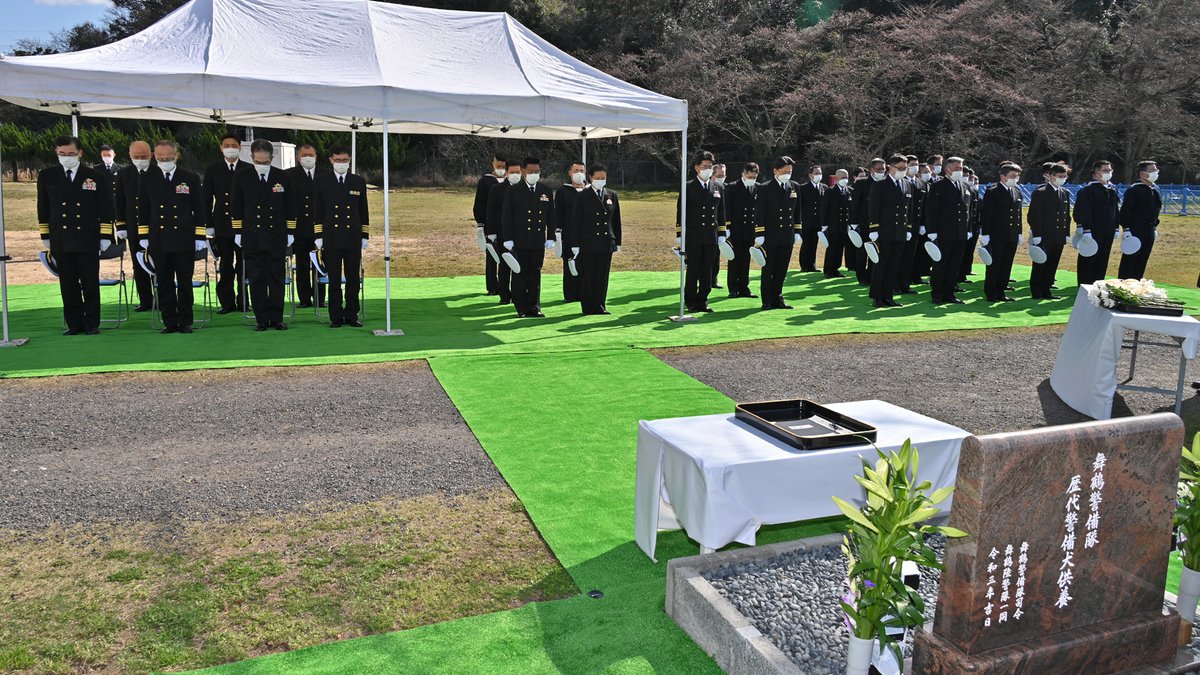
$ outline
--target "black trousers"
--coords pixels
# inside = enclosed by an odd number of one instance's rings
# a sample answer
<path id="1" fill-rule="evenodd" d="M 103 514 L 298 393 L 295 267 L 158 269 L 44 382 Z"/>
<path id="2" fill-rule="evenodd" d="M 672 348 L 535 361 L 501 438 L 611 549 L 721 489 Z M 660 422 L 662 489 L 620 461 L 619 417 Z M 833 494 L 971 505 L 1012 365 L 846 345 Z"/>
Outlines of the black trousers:
<path id="1" fill-rule="evenodd" d="M 967 240 L 949 240 L 940 238 L 934 243 L 939 246 L 942 256 L 940 261 L 936 262 L 931 261 L 932 267 L 930 274 L 931 298 L 934 302 L 944 302 L 955 298 L 954 289 L 959 280 L 964 251 L 974 251 Z"/>
<path id="2" fill-rule="evenodd" d="M 569 250 L 565 251 L 562 259 L 563 279 L 563 295 L 564 301 L 569 303 L 581 301 L 582 297 L 580 289 L 581 287 L 581 279 L 571 275 L 568 264 L 571 254 Z M 611 265 L 611 252 L 609 257 Z"/>
<path id="3" fill-rule="evenodd" d="M 164 325 L 170 329 L 193 324 L 193 308 L 194 302 L 192 285 L 195 261 L 193 251 L 159 251 L 153 253 L 156 275 L 159 305 Z"/>
<path id="4" fill-rule="evenodd" d="M 769 245 L 763 247 L 766 263 L 762 270 L 761 277 L 760 294 L 763 306 L 777 306 L 783 304 L 784 300 L 782 293 L 794 244 L 786 244 L 784 245 Z"/>
<path id="5" fill-rule="evenodd" d="M 581 308 L 584 313 L 594 313 L 606 311 L 606 299 L 611 267 L 612 251 L 605 253 L 581 253 L 575 258 L 580 277 L 573 277 L 579 281 L 579 296 L 581 304 Z"/>
<path id="6" fill-rule="evenodd" d="M 801 245 L 798 256 L 799 267 L 801 271 L 816 271 L 816 256 L 819 243 L 818 234 L 820 230 L 819 226 L 815 227 L 806 226 L 801 229 Z"/>
<path id="7" fill-rule="evenodd" d="M 898 287 L 905 242 L 901 241 L 876 241 L 879 248 L 879 262 L 871 266 L 870 287 L 870 297 L 877 301 L 889 301 Z"/>
<path id="8" fill-rule="evenodd" d="M 1132 255 L 1122 255 L 1119 265 L 1118 275 L 1119 279 L 1140 279 L 1144 277 L 1146 268 L 1154 243 L 1154 232 L 1139 232 L 1134 234 L 1141 242 L 1141 246 L 1138 252 Z"/>
<path id="9" fill-rule="evenodd" d="M 728 241 L 734 250 L 735 257 L 727 262 L 726 285 L 730 296 L 750 295 L 749 281 L 750 267 L 750 255 L 749 251 L 753 240 L 739 241 L 730 239 Z"/>
<path id="10" fill-rule="evenodd" d="M 829 247 L 825 250 L 823 268 L 824 275 L 828 277 L 835 276 L 840 273 L 840 268 L 844 252 L 847 247 L 854 249 L 847 240 L 844 230 L 836 226 L 826 229 L 826 236 L 829 242 Z"/>
<path id="11" fill-rule="evenodd" d="M 848 234 L 850 229 L 848 225 L 845 228 L 837 227 L 839 233 L 842 238 L 843 244 L 846 269 L 853 271 L 858 269 L 860 249 L 853 246 L 849 239 Z"/>
<path id="12" fill-rule="evenodd" d="M 232 310 L 244 307 L 246 289 L 241 280 L 244 262 L 244 252 L 235 245 L 233 237 L 218 236 L 211 240 L 212 248 L 219 261 L 218 268 L 218 281 L 216 285 L 216 293 L 219 305 L 223 309 Z"/>
<path id="13" fill-rule="evenodd" d="M 253 249 L 245 251 L 247 272 L 247 279 L 254 316 L 258 325 L 271 325 L 282 323 L 285 292 L 285 281 L 286 248 L 277 249 Z"/>
<path id="14" fill-rule="evenodd" d="M 499 280 L 499 267 L 506 267 L 502 261 L 498 263 L 485 250 L 484 254 L 485 264 L 485 282 L 486 292 L 490 294 L 501 294 Z M 499 244 L 493 243 L 494 247 Z"/>
<path id="15" fill-rule="evenodd" d="M 692 309 L 705 307 L 711 290 L 713 275 L 713 263 L 719 254 L 715 244 L 692 244 L 687 246 L 684 297 L 687 308 Z"/>
<path id="16" fill-rule="evenodd" d="M 1080 285 L 1093 283 L 1106 277 L 1109 259 L 1113 242 L 1113 236 L 1099 237 L 1093 230 L 1092 235 L 1098 245 L 1098 250 L 1096 254 L 1090 257 L 1077 256 L 1077 280 Z"/>
<path id="17" fill-rule="evenodd" d="M 99 254 L 98 245 L 96 250 L 85 252 L 73 252 L 51 251 L 59 272 L 60 293 L 62 298 L 65 323 L 69 329 L 80 331 L 98 329 L 100 319 Z"/>
<path id="18" fill-rule="evenodd" d="M 928 237 L 924 235 L 914 234 L 914 255 L 912 263 L 908 273 L 908 281 L 910 285 L 921 282 L 922 278 L 931 274 L 933 262 L 924 247 Z"/>
<path id="19" fill-rule="evenodd" d="M 312 281 L 312 267 L 309 253 L 315 249 L 315 237 L 296 237 L 292 248 L 295 259 L 295 272 L 293 276 L 296 283 L 298 302 L 303 303 L 314 303 L 318 305 L 323 304 L 324 291 L 319 283 L 314 289 Z"/>
<path id="20" fill-rule="evenodd" d="M 514 306 L 518 314 L 533 314 L 540 311 L 541 273 L 545 254 L 544 249 L 539 247 L 535 249 L 516 249 L 512 251 L 521 268 L 521 272 L 517 274 L 511 274 L 511 295 Z M 508 266 L 502 262 L 505 268 Z"/>
<path id="21" fill-rule="evenodd" d="M 1016 241 L 1001 241 L 991 240 L 987 248 L 994 262 L 986 268 L 984 292 L 987 299 L 996 300 L 1006 296 L 1006 287 L 1008 286 L 1017 245 Z"/>
<path id="22" fill-rule="evenodd" d="M 866 249 L 865 245 L 869 240 L 865 234 L 863 237 L 863 247 L 855 248 L 856 258 L 856 268 L 855 266 L 856 277 L 860 285 L 869 285 L 872 278 L 872 269 L 875 263 L 871 263 L 866 253 Z"/>
<path id="23" fill-rule="evenodd" d="M 139 308 L 140 307 L 150 308 L 153 304 L 153 284 L 150 276 L 136 260 L 136 252 L 142 250 L 135 236 L 127 239 L 127 246 L 132 262 L 132 274 Z"/>
<path id="24" fill-rule="evenodd" d="M 892 290 L 896 292 L 906 291 L 910 289 L 910 280 L 918 246 L 918 236 L 914 234 L 912 238 L 902 243 L 901 256 L 899 264 L 899 273 L 896 280 L 896 285 Z"/>
<path id="25" fill-rule="evenodd" d="M 1051 288 L 1055 280 L 1055 276 L 1064 247 L 1064 237 L 1054 236 L 1049 238 L 1043 238 L 1040 246 L 1046 254 L 1047 258 L 1046 262 L 1041 264 L 1033 263 L 1030 276 L 1030 290 L 1032 298 L 1044 298 L 1052 295 Z"/>
<path id="26" fill-rule="evenodd" d="M 327 248 L 324 253 L 329 290 L 328 310 L 331 322 L 336 323 L 357 320 L 360 311 L 359 292 L 361 281 L 360 274 L 362 254 L 362 247 L 340 248 Z M 344 289 L 342 283 L 343 276 L 346 281 Z"/>
<path id="27" fill-rule="evenodd" d="M 961 282 L 966 281 L 968 275 L 972 274 L 976 244 L 978 233 L 974 233 L 971 239 L 966 241 L 962 252 L 962 257 L 959 266 L 957 281 Z"/>
<path id="28" fill-rule="evenodd" d="M 714 246 L 712 250 L 711 270 L 712 276 L 710 287 L 715 288 L 719 286 L 719 281 L 720 263 L 721 259 L 718 247 Z"/>

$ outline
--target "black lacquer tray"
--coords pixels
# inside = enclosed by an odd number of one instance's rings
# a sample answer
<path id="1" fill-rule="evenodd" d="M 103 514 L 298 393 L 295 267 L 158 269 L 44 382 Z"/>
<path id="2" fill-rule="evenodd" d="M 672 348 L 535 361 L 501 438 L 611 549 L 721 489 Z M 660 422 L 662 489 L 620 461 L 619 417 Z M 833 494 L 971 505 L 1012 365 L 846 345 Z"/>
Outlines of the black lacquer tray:
<path id="1" fill-rule="evenodd" d="M 818 450 L 837 447 L 859 445 L 876 442 L 876 431 L 875 427 L 805 399 L 739 403 L 734 410 L 736 418 L 796 448 L 803 450 Z"/>

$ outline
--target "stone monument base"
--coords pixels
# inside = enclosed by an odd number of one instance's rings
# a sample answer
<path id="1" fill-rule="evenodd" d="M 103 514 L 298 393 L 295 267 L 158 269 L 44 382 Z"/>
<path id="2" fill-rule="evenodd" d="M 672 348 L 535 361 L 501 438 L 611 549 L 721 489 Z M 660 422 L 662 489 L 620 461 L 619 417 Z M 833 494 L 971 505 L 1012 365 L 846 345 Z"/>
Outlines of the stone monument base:
<path id="1" fill-rule="evenodd" d="M 1086 673 L 1090 675 L 1109 675 L 1119 673 L 1153 674 L 1174 672 L 1180 619 L 1176 612 L 1155 611 L 1132 615 L 1121 619 L 1071 630 L 974 654 L 967 654 L 928 629 L 916 632 L 912 672 L 924 675 L 1012 675 L 1018 673 Z"/>

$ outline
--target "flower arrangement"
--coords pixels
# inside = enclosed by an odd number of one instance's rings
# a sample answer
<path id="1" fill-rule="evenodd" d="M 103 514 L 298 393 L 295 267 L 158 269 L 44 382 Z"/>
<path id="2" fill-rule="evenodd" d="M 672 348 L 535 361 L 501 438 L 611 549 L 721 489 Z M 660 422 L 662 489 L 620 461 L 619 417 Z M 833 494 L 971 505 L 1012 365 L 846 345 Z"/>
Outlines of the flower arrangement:
<path id="1" fill-rule="evenodd" d="M 1123 280 L 1101 280 L 1094 283 L 1087 291 L 1089 299 L 1094 306 L 1107 308 L 1128 307 L 1143 307 L 1167 309 L 1181 309 L 1185 304 L 1168 298 L 1166 291 L 1156 286 L 1153 280 L 1143 279 L 1125 279 Z"/>

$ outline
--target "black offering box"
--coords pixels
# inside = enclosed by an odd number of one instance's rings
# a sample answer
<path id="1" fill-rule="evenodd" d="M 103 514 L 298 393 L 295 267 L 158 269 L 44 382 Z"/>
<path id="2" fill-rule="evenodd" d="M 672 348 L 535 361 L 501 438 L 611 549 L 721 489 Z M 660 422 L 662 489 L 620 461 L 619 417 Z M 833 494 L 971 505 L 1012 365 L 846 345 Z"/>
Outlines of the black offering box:
<path id="1" fill-rule="evenodd" d="M 873 443 L 876 439 L 876 429 L 872 426 L 807 400 L 796 399 L 738 404 L 735 409 L 736 418 L 798 449 L 805 450 L 816 450 Z"/>

